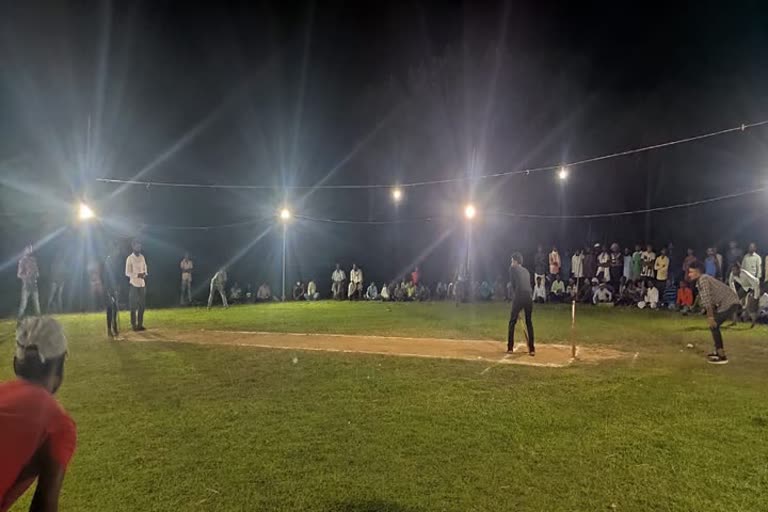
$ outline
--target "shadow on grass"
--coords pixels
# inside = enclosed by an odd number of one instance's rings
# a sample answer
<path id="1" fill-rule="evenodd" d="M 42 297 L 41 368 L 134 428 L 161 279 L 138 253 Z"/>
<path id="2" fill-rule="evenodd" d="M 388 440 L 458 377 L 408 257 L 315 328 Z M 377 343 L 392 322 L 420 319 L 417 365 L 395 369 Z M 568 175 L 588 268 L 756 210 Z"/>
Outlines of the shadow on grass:
<path id="1" fill-rule="evenodd" d="M 364 501 L 353 501 L 341 502 L 329 508 L 327 512 L 419 512 L 419 509 L 404 506 L 394 502 L 375 500 L 368 500 Z"/>

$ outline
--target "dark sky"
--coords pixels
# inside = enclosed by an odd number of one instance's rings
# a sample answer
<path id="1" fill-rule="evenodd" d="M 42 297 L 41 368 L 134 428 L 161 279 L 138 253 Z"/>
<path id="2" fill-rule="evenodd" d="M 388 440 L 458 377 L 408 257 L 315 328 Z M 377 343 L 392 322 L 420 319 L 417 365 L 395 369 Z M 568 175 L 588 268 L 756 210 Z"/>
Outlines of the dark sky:
<path id="1" fill-rule="evenodd" d="M 453 267 L 463 247 L 464 230 L 455 214 L 469 198 L 482 210 L 473 234 L 481 273 L 488 276 L 501 272 L 510 251 L 554 242 L 570 247 L 596 241 L 676 243 L 701 248 L 733 238 L 768 243 L 761 229 L 764 195 L 684 211 L 589 221 L 534 221 L 481 214 L 490 210 L 547 214 L 587 214 L 666 205 L 762 186 L 766 167 L 765 128 L 576 168 L 564 187 L 549 173 L 412 189 L 400 209 L 393 208 L 387 191 L 232 191 L 125 188 L 95 183 L 97 177 L 223 184 L 302 185 L 395 183 L 478 175 L 569 161 L 768 119 L 768 8 L 758 2 L 702 2 L 694 4 L 596 2 L 338 2 L 14 1 L 0 1 L 0 160 L 2 167 L 3 261 L 12 258 L 22 246 L 69 222 L 68 204 L 85 195 L 105 218 L 93 243 L 101 251 L 108 239 L 142 234 L 148 254 L 171 275 L 180 250 L 190 248 L 208 271 L 240 254 L 234 269 L 245 282 L 277 278 L 280 230 L 268 230 L 272 219 L 243 228 L 201 231 L 165 230 L 165 226 L 216 225 L 268 217 L 286 199 L 297 212 L 317 218 L 371 220 L 435 218 L 432 222 L 394 226 L 332 224 L 301 220 L 291 225 L 291 278 L 322 278 L 333 261 L 358 262 L 378 281 L 420 260 L 435 281 Z M 80 240 L 82 230 L 70 229 L 42 252 L 42 260 Z"/>

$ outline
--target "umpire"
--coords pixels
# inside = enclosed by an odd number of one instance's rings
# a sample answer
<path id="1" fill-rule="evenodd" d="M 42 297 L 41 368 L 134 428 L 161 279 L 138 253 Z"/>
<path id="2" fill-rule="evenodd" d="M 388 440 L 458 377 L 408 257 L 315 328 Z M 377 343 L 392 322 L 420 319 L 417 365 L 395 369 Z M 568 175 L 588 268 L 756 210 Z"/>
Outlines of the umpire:
<path id="1" fill-rule="evenodd" d="M 512 353 L 514 348 L 514 340 L 515 328 L 520 312 L 524 310 L 527 333 L 528 351 L 530 356 L 535 356 L 534 335 L 534 331 L 532 321 L 532 291 L 529 271 L 523 267 L 523 258 L 521 254 L 517 252 L 512 254 L 511 265 L 509 271 L 511 287 L 511 312 L 509 321 L 507 353 Z"/>

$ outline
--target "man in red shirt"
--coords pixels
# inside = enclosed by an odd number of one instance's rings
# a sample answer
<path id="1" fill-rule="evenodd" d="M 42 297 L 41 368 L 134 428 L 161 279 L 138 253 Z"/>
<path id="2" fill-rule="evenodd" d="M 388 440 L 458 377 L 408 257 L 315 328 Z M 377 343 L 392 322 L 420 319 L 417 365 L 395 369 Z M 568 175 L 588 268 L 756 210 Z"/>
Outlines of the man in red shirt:
<path id="1" fill-rule="evenodd" d="M 0 384 L 0 481 L 0 512 L 6 512 L 34 481 L 38 480 L 30 511 L 51 512 L 58 510 L 59 496 L 66 470 L 76 447 L 76 424 L 53 397 L 63 381 L 64 362 L 67 351 L 67 342 L 60 324 L 51 318 L 26 318 L 18 324 L 16 336 L 16 352 L 14 358 L 14 370 L 19 379 Z"/>
<path id="2" fill-rule="evenodd" d="M 420 272 L 419 267 L 415 267 L 414 271 L 411 274 L 411 280 L 414 285 L 417 286 L 419 285 L 420 277 Z"/>

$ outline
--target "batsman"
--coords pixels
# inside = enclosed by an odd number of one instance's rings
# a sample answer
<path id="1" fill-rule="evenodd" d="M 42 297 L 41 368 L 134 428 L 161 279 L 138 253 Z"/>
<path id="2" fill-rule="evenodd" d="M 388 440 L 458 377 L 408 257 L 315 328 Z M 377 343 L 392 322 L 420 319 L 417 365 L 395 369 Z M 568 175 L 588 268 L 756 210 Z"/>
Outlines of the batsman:
<path id="1" fill-rule="evenodd" d="M 507 352 L 512 354 L 514 347 L 514 339 L 516 323 L 521 312 L 524 312 L 526 325 L 528 352 L 530 356 L 535 356 L 534 333 L 532 321 L 532 291 L 529 271 L 523 267 L 523 258 L 521 254 L 517 252 L 512 254 L 511 265 L 509 270 L 511 287 L 511 311 L 508 329 L 508 339 Z"/>

